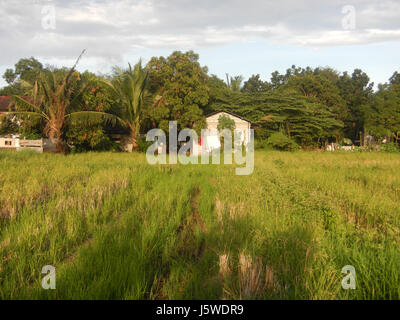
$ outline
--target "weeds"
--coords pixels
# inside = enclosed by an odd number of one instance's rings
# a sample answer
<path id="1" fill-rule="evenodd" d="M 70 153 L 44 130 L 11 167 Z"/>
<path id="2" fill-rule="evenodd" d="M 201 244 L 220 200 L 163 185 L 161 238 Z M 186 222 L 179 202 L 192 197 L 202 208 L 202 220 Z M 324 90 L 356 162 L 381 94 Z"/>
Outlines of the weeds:
<path id="1" fill-rule="evenodd" d="M 400 299 L 400 214 L 400 155 L 393 153 L 285 153 L 260 151 L 256 154 L 255 171 L 251 176 L 236 176 L 232 165 L 184 165 L 149 166 L 144 155 L 99 153 L 60 155 L 0 152 L 0 299 L 293 299 Z M 57 270 L 57 290 L 44 291 L 41 287 L 41 270 L 44 265 L 54 265 Z M 357 273 L 357 289 L 346 291 L 341 288 L 341 268 L 346 265 L 353 265 Z"/>

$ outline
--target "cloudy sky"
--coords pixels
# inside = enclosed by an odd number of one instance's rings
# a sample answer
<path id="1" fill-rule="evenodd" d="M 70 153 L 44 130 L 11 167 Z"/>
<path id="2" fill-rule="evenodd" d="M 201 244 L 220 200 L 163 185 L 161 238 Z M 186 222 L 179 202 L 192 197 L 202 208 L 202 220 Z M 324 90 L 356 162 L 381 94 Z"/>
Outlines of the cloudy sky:
<path id="1" fill-rule="evenodd" d="M 330 66 L 340 71 L 351 71 L 355 68 L 360 68 L 367 72 L 375 83 L 386 82 L 393 72 L 400 69 L 399 53 L 400 45 L 400 0 L 281 0 L 277 1 L 261 0 L 60 0 L 0 0 L 0 37 L 2 44 L 0 51 L 0 73 L 3 74 L 5 69 L 13 66 L 20 58 L 34 56 L 45 64 L 60 65 L 71 65 L 82 50 L 88 50 L 77 69 L 108 73 L 113 65 L 122 65 L 142 58 L 146 61 L 153 56 L 167 55 L 175 50 L 193 50 L 200 54 L 200 63 L 209 67 L 209 73 L 224 77 L 226 73 L 248 77 L 259 72 L 264 80 L 270 79 L 270 73 L 276 70 L 283 72 L 293 64 L 300 66 Z M 0 87 L 6 83 L 1 78 Z"/>

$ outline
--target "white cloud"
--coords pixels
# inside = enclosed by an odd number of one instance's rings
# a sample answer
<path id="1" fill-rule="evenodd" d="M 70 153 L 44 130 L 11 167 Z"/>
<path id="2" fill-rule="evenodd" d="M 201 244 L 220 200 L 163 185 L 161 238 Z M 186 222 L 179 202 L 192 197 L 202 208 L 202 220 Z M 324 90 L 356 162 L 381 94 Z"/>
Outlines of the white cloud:
<path id="1" fill-rule="evenodd" d="M 352 4 L 356 9 L 356 30 L 343 30 L 341 24 L 343 16 L 341 8 L 349 2 L 342 0 L 321 1 L 317 0 L 304 1 L 292 0 L 269 1 L 263 0 L 205 0 L 201 1 L 173 0 L 115 0 L 111 1 L 79 0 L 68 1 L 62 0 L 0 0 L 0 38 L 8 46 L 0 51 L 0 66 L 13 65 L 19 58 L 33 56 L 51 61 L 73 61 L 83 48 L 87 48 L 87 60 L 101 64 L 115 64 L 122 60 L 124 56 L 136 48 L 165 48 L 185 50 L 225 44 L 251 41 L 255 38 L 314 47 L 327 46 L 369 44 L 377 42 L 399 40 L 400 34 L 400 5 L 399 1 L 383 0 L 351 0 Z M 41 25 L 42 14 L 41 10 L 43 5 L 55 5 L 57 26 L 55 30 L 44 30 Z"/>

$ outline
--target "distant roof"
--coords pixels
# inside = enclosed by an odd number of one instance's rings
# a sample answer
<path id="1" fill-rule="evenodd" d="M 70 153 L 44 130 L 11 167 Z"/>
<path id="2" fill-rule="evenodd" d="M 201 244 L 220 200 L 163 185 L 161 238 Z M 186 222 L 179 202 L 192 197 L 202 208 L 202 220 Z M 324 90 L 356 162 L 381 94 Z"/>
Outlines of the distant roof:
<path id="1" fill-rule="evenodd" d="M 10 105 L 11 97 L 9 96 L 0 96 L 0 112 L 8 112 L 9 110 L 9 103 Z"/>
<path id="2" fill-rule="evenodd" d="M 250 123 L 253 124 L 253 122 L 238 115 L 228 111 L 220 110 L 222 111 L 219 111 L 213 112 L 204 116 L 207 118 L 216 114 L 221 113 L 226 113 L 238 118 L 240 118 L 240 119 Z"/>
<path id="3" fill-rule="evenodd" d="M 3 113 L 9 112 L 11 106 L 11 110 L 15 110 L 14 108 L 14 104 L 11 104 L 10 106 L 11 98 L 13 97 L 9 96 L 0 96 L 0 112 Z M 29 102 L 32 102 L 32 99 L 28 96 L 22 96 L 20 97 Z"/>

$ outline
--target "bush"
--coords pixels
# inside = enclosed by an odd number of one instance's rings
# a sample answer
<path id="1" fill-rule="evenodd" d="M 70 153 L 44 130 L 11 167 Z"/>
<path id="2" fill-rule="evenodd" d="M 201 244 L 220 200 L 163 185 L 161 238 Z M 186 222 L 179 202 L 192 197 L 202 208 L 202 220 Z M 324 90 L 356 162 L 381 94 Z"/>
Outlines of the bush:
<path id="1" fill-rule="evenodd" d="M 65 135 L 67 143 L 72 147 L 72 153 L 79 153 L 89 151 L 114 151 L 118 150 L 117 144 L 112 141 L 104 132 L 101 124 L 85 124 L 77 124 L 73 126 L 68 127 Z"/>
<path id="2" fill-rule="evenodd" d="M 295 151 L 299 149 L 300 148 L 298 144 L 288 137 L 282 133 L 278 132 L 271 135 L 266 141 L 267 147 L 270 147 L 276 150 L 285 151 Z"/>
<path id="3" fill-rule="evenodd" d="M 20 138 L 30 140 L 38 140 L 42 138 L 42 134 L 41 133 L 33 132 L 22 132 L 24 133 L 20 133 Z"/>
<path id="4" fill-rule="evenodd" d="M 266 140 L 256 139 L 254 141 L 254 147 L 256 150 L 265 149 L 267 148 L 267 144 Z"/>
<path id="5" fill-rule="evenodd" d="M 137 142 L 138 146 L 138 151 L 144 153 L 146 153 L 148 148 L 154 143 L 150 141 L 146 141 L 146 139 L 144 138 L 138 138 Z"/>
<path id="6" fill-rule="evenodd" d="M 395 153 L 400 151 L 399 148 L 398 144 L 393 142 L 391 142 L 382 146 L 381 151 L 384 152 L 391 153 Z"/>

